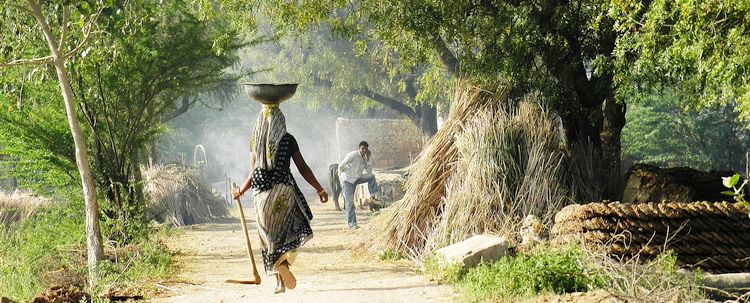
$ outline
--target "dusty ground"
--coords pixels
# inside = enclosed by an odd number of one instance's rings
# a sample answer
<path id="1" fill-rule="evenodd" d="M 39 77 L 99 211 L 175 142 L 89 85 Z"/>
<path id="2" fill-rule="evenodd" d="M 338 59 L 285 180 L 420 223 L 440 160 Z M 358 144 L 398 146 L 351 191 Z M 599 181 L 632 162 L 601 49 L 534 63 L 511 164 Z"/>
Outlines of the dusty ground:
<path id="1" fill-rule="evenodd" d="M 346 250 L 355 232 L 347 229 L 343 212 L 334 211 L 332 203 L 322 204 L 312 201 L 314 238 L 301 249 L 296 264 L 291 268 L 298 280 L 297 288 L 282 294 L 273 294 L 276 280 L 263 274 L 262 264 L 258 265 L 263 281 L 262 285 L 241 285 L 224 283 L 228 279 L 252 279 L 252 271 L 246 251 L 238 217 L 225 222 L 187 227 L 183 233 L 168 240 L 166 245 L 181 252 L 177 258 L 178 276 L 173 281 L 159 283 L 157 287 L 162 290 L 162 297 L 153 298 L 152 302 L 178 302 L 182 303 L 197 302 L 357 302 L 450 302 L 453 295 L 451 288 L 429 281 L 427 277 L 418 274 L 409 261 L 382 261 L 376 258 L 367 262 L 353 260 Z M 254 225 L 254 210 L 246 207 L 245 211 L 257 262 L 261 262 L 258 249 L 258 240 Z M 367 212 L 357 212 L 360 225 L 367 224 Z"/>

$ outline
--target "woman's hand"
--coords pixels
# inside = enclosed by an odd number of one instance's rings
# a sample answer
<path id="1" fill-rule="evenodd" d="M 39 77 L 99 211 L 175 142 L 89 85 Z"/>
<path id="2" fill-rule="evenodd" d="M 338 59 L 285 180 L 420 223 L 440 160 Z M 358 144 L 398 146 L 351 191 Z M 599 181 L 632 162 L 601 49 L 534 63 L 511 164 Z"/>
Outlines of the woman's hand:
<path id="1" fill-rule="evenodd" d="M 328 200 L 328 194 L 326 193 L 324 189 L 320 191 L 319 190 L 318 195 L 320 199 L 321 203 L 326 203 Z"/>
<path id="2" fill-rule="evenodd" d="M 240 192 L 239 188 L 236 188 L 236 187 L 232 189 L 232 195 L 234 199 L 239 199 L 242 195 L 244 193 Z"/>

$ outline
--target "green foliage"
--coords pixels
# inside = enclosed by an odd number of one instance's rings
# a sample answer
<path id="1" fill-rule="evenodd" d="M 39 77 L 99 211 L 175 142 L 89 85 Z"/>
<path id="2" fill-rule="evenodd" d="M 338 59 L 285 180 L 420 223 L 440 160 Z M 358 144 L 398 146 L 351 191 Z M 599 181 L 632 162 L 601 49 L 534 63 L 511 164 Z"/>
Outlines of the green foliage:
<path id="1" fill-rule="evenodd" d="M 392 75 L 413 73 L 415 69 L 420 71 L 423 94 L 444 90 L 446 86 L 428 81 L 438 74 L 445 75 L 449 72 L 479 81 L 495 81 L 499 76 L 515 81 L 517 93 L 539 92 L 562 105 L 565 101 L 574 103 L 565 105 L 572 108 L 579 104 L 577 93 L 573 88 L 581 77 L 585 77 L 583 62 L 592 62 L 594 69 L 593 82 L 584 84 L 595 89 L 607 89 L 594 83 L 597 77 L 608 74 L 609 55 L 615 41 L 610 20 L 604 13 L 606 6 L 600 1 L 556 2 L 539 3 L 535 1 L 503 2 L 490 2 L 474 5 L 461 1 L 423 0 L 417 1 L 389 0 L 363 0 L 352 3 L 338 0 L 292 2 L 273 0 L 266 5 L 266 10 L 279 30 L 297 32 L 311 29 L 324 20 L 328 22 L 336 33 L 346 37 L 376 41 L 379 46 L 372 51 Z"/>
<path id="2" fill-rule="evenodd" d="M 747 206 L 750 206 L 744 196 L 745 191 L 745 187 L 748 183 L 748 180 L 744 180 L 738 187 L 738 183 L 741 177 L 738 173 L 730 177 L 722 177 L 722 184 L 727 188 L 731 189 L 731 191 L 723 191 L 722 194 L 730 196 L 733 196 L 736 201 L 741 203 Z"/>
<path id="3" fill-rule="evenodd" d="M 31 218 L 12 226 L 1 226 L 0 231 L 0 285 L 0 292 L 4 296 L 23 301 L 29 300 L 35 295 L 54 284 L 67 283 L 84 283 L 86 269 L 85 250 L 85 230 L 82 198 L 78 198 L 67 202 L 61 201 L 40 210 Z M 122 253 L 106 253 L 113 256 L 107 260 L 100 262 L 100 275 L 99 286 L 100 290 L 115 284 L 141 285 L 143 281 L 167 276 L 173 254 L 157 240 L 164 235 L 159 235 L 156 230 L 149 228 L 146 232 L 147 236 L 131 246 L 116 250 Z"/>
<path id="4" fill-rule="evenodd" d="M 731 105 L 697 110 L 687 108 L 680 98 L 669 89 L 658 95 L 652 95 L 639 104 L 629 105 L 626 117 L 628 122 L 624 127 L 622 136 L 623 150 L 623 157 L 641 163 L 649 163 L 665 167 L 687 166 L 702 170 L 725 169 L 739 170 L 744 167 L 744 153 L 750 146 L 750 131 L 744 126 L 737 122 L 738 116 L 733 110 Z"/>
<path id="5" fill-rule="evenodd" d="M 87 46 L 67 60 L 66 65 L 78 106 L 79 120 L 83 125 L 93 173 L 101 196 L 106 197 L 107 203 L 100 203 L 109 237 L 121 245 L 136 240 L 146 221 L 143 215 L 144 199 L 141 188 L 140 167 L 147 149 L 164 131 L 164 122 L 186 111 L 200 100 L 198 93 L 220 95 L 212 100 L 226 101 L 239 75 L 224 70 L 237 62 L 236 50 L 245 45 L 236 29 L 226 25 L 233 21 L 200 10 L 205 6 L 191 6 L 182 1 L 163 3 L 133 1 L 95 2 L 77 4 L 52 2 L 44 3 L 45 14 L 57 18 L 51 18 L 53 30 L 65 27 L 61 23 L 67 18 L 80 23 L 96 17 L 90 37 L 84 34 L 89 28 L 82 29 L 68 36 L 69 44 Z M 66 187 L 79 178 L 75 168 L 75 159 L 57 82 L 48 80 L 55 77 L 54 70 L 44 67 L 0 70 L 0 121 L 10 125 L 0 131 L 0 154 L 5 155 L 11 171 L 4 173 L 18 178 L 22 187 L 35 189 L 39 192 Z M 0 47 L 6 51 L 0 59 L 0 64 L 19 62 L 17 58 L 43 57 L 48 54 L 38 29 L 22 8 L 13 4 L 22 20 L 10 15 L 0 15 L 0 22 L 12 24 L 25 32 L 17 33 L 10 29 L 9 37 L 27 37 L 29 41 L 0 40 Z M 225 1 L 221 3 L 237 8 L 240 3 Z"/>
<path id="6" fill-rule="evenodd" d="M 33 189 L 36 193 L 47 193 L 53 188 L 63 191 L 70 190 L 79 184 L 79 175 L 75 165 L 74 146 L 59 93 L 53 82 L 45 81 L 45 77 L 25 77 L 22 71 L 16 70 L 0 69 L 0 79 L 23 79 L 18 82 L 5 82 L 5 89 L 0 89 L 0 122 L 3 126 L 0 130 L 0 154 L 5 155 L 0 163 L 0 177 L 16 177 L 20 187 Z M 45 73 L 44 69 L 27 69 L 31 73 L 41 75 Z"/>
<path id="7" fill-rule="evenodd" d="M 75 275 L 85 271 L 81 262 L 85 262 L 80 254 L 85 243 L 85 230 L 82 211 L 83 207 L 83 202 L 59 203 L 58 204 L 41 210 L 32 218 L 21 223 L 16 227 L 3 226 L 0 230 L 0 291 L 6 297 L 28 300 L 41 291 L 48 287 L 49 279 L 62 276 Z"/>
<path id="8" fill-rule="evenodd" d="M 750 0 L 712 0 L 704 1 L 684 0 L 670 1 L 662 0 L 645 2 L 633 0 L 610 0 L 609 15 L 616 20 L 615 28 L 620 35 L 615 54 L 617 93 L 619 99 L 628 102 L 638 101 L 665 87 L 672 88 L 684 105 L 699 108 L 735 102 L 743 120 L 750 118 L 750 72 L 750 52 L 750 21 L 747 17 L 750 12 Z"/>
<path id="9" fill-rule="evenodd" d="M 583 252 L 577 248 L 553 249 L 547 247 L 537 249 L 528 255 L 519 255 L 515 257 L 506 257 L 495 263 L 483 265 L 469 271 L 460 286 L 467 297 L 472 301 L 482 301 L 490 299 L 509 299 L 528 296 L 543 293 L 557 293 L 582 292 L 605 287 L 605 278 L 582 263 L 585 258 Z"/>
<path id="10" fill-rule="evenodd" d="M 245 64 L 251 65 L 254 70 L 263 72 L 256 75 L 252 81 L 269 82 L 300 82 L 300 94 L 306 98 L 294 98 L 303 101 L 313 108 L 323 105 L 332 107 L 338 111 L 362 112 L 373 109 L 401 114 L 412 120 L 419 127 L 421 123 L 421 107 L 427 105 L 434 106 L 447 104 L 446 87 L 452 81 L 446 74 L 436 78 L 434 74 L 427 74 L 424 69 L 414 69 L 404 73 L 394 70 L 389 66 L 394 59 L 382 56 L 382 43 L 367 39 L 341 37 L 332 32 L 331 24 L 325 23 L 306 32 L 291 36 L 279 38 L 273 42 L 250 49 L 246 52 Z M 439 86 L 431 90 L 427 89 L 430 85 Z"/>
<path id="11" fill-rule="evenodd" d="M 388 249 L 388 250 L 383 251 L 380 255 L 380 260 L 394 261 L 398 260 L 402 258 L 401 254 L 396 251 Z"/>
<path id="12" fill-rule="evenodd" d="M 425 259 L 424 264 L 425 272 L 431 275 L 440 281 L 457 285 L 463 296 L 469 301 L 476 302 L 518 299 L 544 293 L 556 293 L 581 292 L 602 288 L 606 285 L 606 279 L 586 263 L 586 258 L 583 252 L 578 248 L 572 247 L 562 248 L 540 247 L 527 254 L 504 257 L 497 262 L 486 264 L 482 264 L 465 272 L 460 265 L 455 263 L 447 265 L 437 257 L 433 255 Z"/>
<path id="13" fill-rule="evenodd" d="M 435 254 L 431 254 L 423 260 L 423 264 L 424 272 L 439 282 L 442 283 L 454 284 L 460 282 L 462 278 L 466 275 L 466 272 L 461 264 L 455 263 L 449 263 L 444 260 L 444 258 Z"/>

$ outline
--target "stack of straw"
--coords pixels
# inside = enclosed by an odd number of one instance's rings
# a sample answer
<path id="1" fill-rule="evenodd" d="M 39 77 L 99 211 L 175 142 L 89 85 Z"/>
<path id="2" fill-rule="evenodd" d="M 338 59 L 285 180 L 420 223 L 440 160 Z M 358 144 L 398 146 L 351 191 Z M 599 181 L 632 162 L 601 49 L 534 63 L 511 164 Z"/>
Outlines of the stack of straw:
<path id="1" fill-rule="evenodd" d="M 500 234 L 512 239 L 517 239 L 522 220 L 530 214 L 542 219 L 544 225 L 551 226 L 553 215 L 569 202 L 562 176 L 563 158 L 562 147 L 556 126 L 541 106 L 530 101 L 523 101 L 515 109 L 480 112 L 456 136 L 455 144 L 459 153 L 454 172 L 447 185 L 447 193 L 444 199 L 440 218 L 428 238 L 427 250 L 436 249 L 462 240 L 470 236 L 483 233 Z"/>
<path id="2" fill-rule="evenodd" d="M 218 218 L 228 217 L 228 205 L 223 199 L 215 195 L 207 184 L 194 169 L 184 168 L 173 165 L 166 166 L 154 166 L 143 169 L 143 174 L 146 181 L 144 188 L 149 201 L 148 212 L 153 219 L 159 222 L 169 222 L 175 226 L 180 226 L 210 222 Z"/>
<path id="3" fill-rule="evenodd" d="M 16 192 L 12 194 L 5 194 L 0 191 L 0 224 L 5 225 L 20 221 L 31 216 L 37 208 L 41 207 L 49 203 L 49 199 L 31 194 L 31 193 Z"/>
<path id="4" fill-rule="evenodd" d="M 490 90 L 461 86 L 457 90 L 447 122 L 430 141 L 411 168 L 404 198 L 373 219 L 363 231 L 354 249 L 374 251 L 392 250 L 417 259 L 430 249 L 460 241 L 473 234 L 486 233 L 508 234 L 519 225 L 526 214 L 535 214 L 551 222 L 551 215 L 563 205 L 565 192 L 557 181 L 561 163 L 559 131 L 543 110 L 536 104 L 523 103 L 513 110 L 508 110 L 510 85 L 498 85 Z"/>

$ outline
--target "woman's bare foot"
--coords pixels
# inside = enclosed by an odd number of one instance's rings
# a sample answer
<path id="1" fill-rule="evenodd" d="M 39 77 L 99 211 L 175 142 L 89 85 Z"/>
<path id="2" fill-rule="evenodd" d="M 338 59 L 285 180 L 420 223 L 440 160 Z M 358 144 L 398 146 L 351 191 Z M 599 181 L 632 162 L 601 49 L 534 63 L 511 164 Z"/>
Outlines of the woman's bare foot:
<path id="1" fill-rule="evenodd" d="M 282 282 L 287 288 L 292 289 L 296 288 L 296 279 L 289 269 L 288 264 L 289 263 L 285 261 L 278 265 L 278 275 L 279 275 L 282 281 Z"/>
<path id="2" fill-rule="evenodd" d="M 286 288 L 284 282 L 278 273 L 277 275 L 276 273 L 277 285 L 274 291 L 275 294 L 284 293 Z"/>

